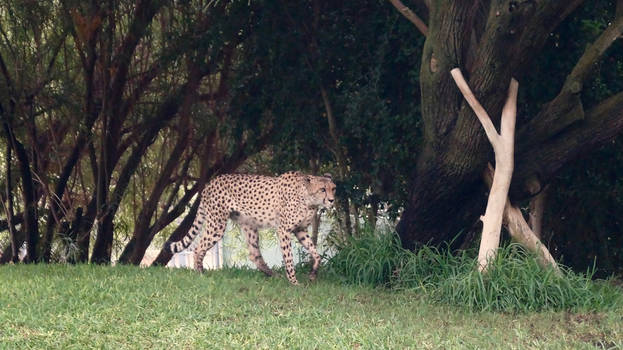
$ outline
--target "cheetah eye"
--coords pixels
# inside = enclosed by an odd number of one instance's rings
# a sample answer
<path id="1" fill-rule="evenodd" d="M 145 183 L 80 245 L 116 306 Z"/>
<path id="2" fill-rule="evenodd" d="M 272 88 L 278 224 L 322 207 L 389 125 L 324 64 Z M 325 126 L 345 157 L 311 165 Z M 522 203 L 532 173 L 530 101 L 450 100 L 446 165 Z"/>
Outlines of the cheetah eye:
<path id="1" fill-rule="evenodd" d="M 321 191 L 322 192 L 326 192 L 326 189 L 325 188 L 321 188 L 320 192 Z"/>

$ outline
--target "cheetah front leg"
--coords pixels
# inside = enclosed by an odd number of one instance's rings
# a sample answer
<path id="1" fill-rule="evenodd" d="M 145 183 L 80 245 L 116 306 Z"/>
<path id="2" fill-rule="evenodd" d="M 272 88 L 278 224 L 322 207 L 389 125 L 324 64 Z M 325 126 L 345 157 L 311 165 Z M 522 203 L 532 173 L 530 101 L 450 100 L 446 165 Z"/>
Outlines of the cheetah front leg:
<path id="1" fill-rule="evenodd" d="M 259 234 L 257 228 L 252 227 L 248 225 L 241 225 L 241 229 L 246 237 L 248 245 L 249 252 L 249 256 L 250 260 L 256 264 L 257 268 L 268 276 L 272 276 L 273 272 L 264 260 L 261 254 L 259 246 Z"/>
<path id="2" fill-rule="evenodd" d="M 306 230 L 301 230 L 296 233 L 296 236 L 299 241 L 305 248 L 311 256 L 313 261 L 312 269 L 309 275 L 310 280 L 314 281 L 316 278 L 321 259 L 317 252 L 314 244 L 312 240 L 308 234 Z"/>
<path id="3" fill-rule="evenodd" d="M 280 246 L 282 253 L 283 258 L 286 269 L 286 274 L 289 281 L 294 285 L 298 285 L 298 280 L 297 282 L 293 261 L 293 257 L 290 236 L 290 231 L 282 227 L 278 228 L 278 237 L 280 242 Z"/>

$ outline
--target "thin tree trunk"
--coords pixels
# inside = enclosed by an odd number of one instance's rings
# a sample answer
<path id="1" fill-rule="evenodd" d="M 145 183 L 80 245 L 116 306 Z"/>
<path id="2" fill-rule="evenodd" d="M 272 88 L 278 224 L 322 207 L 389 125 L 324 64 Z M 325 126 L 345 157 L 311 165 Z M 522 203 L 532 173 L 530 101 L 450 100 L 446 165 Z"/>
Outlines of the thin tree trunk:
<path id="1" fill-rule="evenodd" d="M 26 237 L 22 230 L 16 230 L 15 233 L 15 240 L 17 249 L 14 255 L 12 252 L 13 248 L 10 244 L 6 247 L 4 249 L 1 253 L 0 258 L 0 265 L 5 264 L 11 262 L 11 261 L 15 263 L 19 261 L 19 251 L 20 247 L 24 244 Z"/>
<path id="2" fill-rule="evenodd" d="M 530 200 L 529 205 L 529 226 L 536 236 L 540 239 L 542 238 L 542 232 L 543 218 L 547 196 L 547 192 L 548 186 L 545 186 L 539 193 Z"/>
<path id="3" fill-rule="evenodd" d="M 311 224 L 312 230 L 311 235 L 311 239 L 315 246 L 318 242 L 319 232 L 319 228 L 321 217 L 320 213 L 316 212 L 312 217 Z"/>
<path id="4" fill-rule="evenodd" d="M 78 248 L 77 254 L 70 255 L 67 259 L 69 263 L 74 264 L 78 262 L 81 251 L 80 245 L 78 243 L 78 236 L 79 230 L 83 217 L 83 207 L 78 207 L 74 215 L 74 219 L 71 224 L 69 228 L 67 236 L 69 237 L 71 242 L 75 243 Z"/>
<path id="5" fill-rule="evenodd" d="M 119 144 L 120 132 L 125 116 L 121 115 L 122 103 L 131 62 L 136 48 L 139 42 L 144 36 L 151 21 L 158 10 L 164 3 L 160 1 L 139 1 L 134 9 L 134 14 L 127 33 L 116 50 L 113 50 L 114 16 L 114 2 L 110 0 L 108 25 L 105 40 L 105 51 L 101 56 L 105 67 L 115 67 L 115 71 L 108 69 L 104 69 L 104 83 L 106 87 L 103 104 L 103 124 L 102 143 L 97 191 L 97 235 L 91 258 L 92 262 L 103 264 L 110 263 L 114 236 L 114 229 L 113 220 L 130 177 L 138 165 L 140 158 L 133 157 L 139 152 L 142 157 L 145 138 L 149 144 L 153 142 L 150 137 L 155 127 L 159 130 L 163 127 L 158 119 L 150 125 L 143 138 L 143 142 L 137 146 L 121 174 L 111 198 L 107 199 L 112 173 L 120 155 L 117 148 Z M 161 105 L 161 111 L 171 106 L 171 98 Z M 191 80 L 201 78 L 191 73 Z"/>
<path id="6" fill-rule="evenodd" d="M 342 181 L 345 179 L 348 172 L 346 161 L 346 157 L 342 149 L 337 125 L 330 101 L 326 89 L 321 85 L 320 90 L 327 115 L 327 119 L 332 142 L 338 166 L 338 180 Z M 358 233 L 358 218 L 355 206 L 351 202 L 348 198 L 337 198 L 338 204 L 337 208 L 343 210 L 343 223 L 342 228 L 347 236 L 351 236 Z M 353 226 L 351 220 L 351 215 L 355 221 Z"/>
<path id="7" fill-rule="evenodd" d="M 13 217 L 12 223 L 14 227 L 17 225 L 21 224 L 23 221 L 23 213 L 17 213 L 19 214 L 14 214 Z M 4 231 L 9 229 L 7 220 L 0 220 L 0 232 Z M 2 195 L 4 195 L 4 192 L 2 192 Z"/>
<path id="8" fill-rule="evenodd" d="M 415 25 L 418 30 L 425 36 L 426 36 L 428 29 L 426 24 L 410 9 L 406 6 L 399 0 L 389 0 L 396 9 L 406 18 Z"/>
<path id="9" fill-rule="evenodd" d="M 321 216 L 319 212 L 320 211 L 316 211 L 312 217 L 311 224 L 311 239 L 315 246 L 316 244 L 317 246 L 319 232 L 319 228 Z M 313 157 L 315 158 L 309 160 L 311 173 L 314 175 L 318 175 L 319 169 L 319 161 L 318 157 Z"/>
<path id="10" fill-rule="evenodd" d="M 98 226 L 98 232 L 91 260 L 98 263 L 110 263 L 111 259 L 113 236 L 113 220 L 123 196 L 130 182 L 132 176 L 138 167 L 141 159 L 160 131 L 172 118 L 176 116 L 180 107 L 191 104 L 194 100 L 196 96 L 196 89 L 203 76 L 209 72 L 200 70 L 194 65 L 190 70 L 186 83 L 159 106 L 158 112 L 155 118 L 147 121 L 147 129 L 142 136 L 138 143 L 134 148 L 120 174 L 117 183 L 109 201 L 98 219 L 101 223 Z"/>
<path id="11" fill-rule="evenodd" d="M 95 218 L 97 214 L 96 197 L 94 197 L 87 206 L 86 212 L 83 216 L 80 221 L 76 223 L 77 231 L 77 244 L 79 251 L 77 262 L 80 263 L 87 263 L 89 256 L 89 250 L 91 239 L 91 232 Z"/>
<path id="12" fill-rule="evenodd" d="M 18 248 L 17 242 L 14 216 L 13 201 L 13 191 L 11 171 L 11 165 L 12 161 L 11 148 L 10 144 L 7 142 L 5 163 L 6 161 L 6 183 L 5 194 L 6 200 L 7 206 L 6 204 L 7 227 L 9 232 L 11 252 L 11 260 L 14 264 L 18 262 L 18 256 L 17 252 L 19 247 Z"/>
<path id="13" fill-rule="evenodd" d="M 378 197 L 377 196 L 373 194 L 371 197 L 370 209 L 369 207 L 368 211 L 367 218 L 368 223 L 373 230 L 375 230 L 377 221 L 379 205 Z"/>
<path id="14" fill-rule="evenodd" d="M 489 264 L 496 256 L 500 240 L 500 235 L 504 211 L 511 182 L 514 164 L 513 158 L 514 148 L 514 138 L 516 115 L 516 107 L 518 84 L 516 80 L 512 78 L 508 91 L 508 96 L 502 112 L 500 133 L 497 132 L 489 116 L 473 94 L 459 69 L 455 68 L 450 72 L 461 92 L 475 113 L 483 127 L 488 138 L 494 150 L 496 166 L 485 213 L 481 218 L 483 225 L 482 237 L 478 257 L 479 271 L 487 271 Z"/>
<path id="15" fill-rule="evenodd" d="M 91 239 L 91 233 L 97 214 L 97 194 L 98 196 L 97 189 L 87 205 L 85 213 L 77 226 L 77 243 L 79 250 L 78 263 L 87 263 L 89 256 L 89 250 Z M 93 143 L 89 143 L 88 148 L 92 175 L 96 180 L 99 173 L 95 151 Z"/>
<path id="16" fill-rule="evenodd" d="M 22 188 L 25 218 L 23 231 L 26 231 L 27 241 L 27 255 L 26 262 L 38 262 L 38 256 L 37 252 L 39 235 L 35 197 L 35 191 L 30 166 L 30 162 L 26 151 L 23 145 L 16 139 L 10 126 L 5 118 L 3 111 L 0 106 L 0 115 L 4 120 L 4 127 L 7 137 L 8 142 L 10 142 L 12 147 L 16 152 L 17 159 L 20 166 L 20 172 L 22 180 Z"/>

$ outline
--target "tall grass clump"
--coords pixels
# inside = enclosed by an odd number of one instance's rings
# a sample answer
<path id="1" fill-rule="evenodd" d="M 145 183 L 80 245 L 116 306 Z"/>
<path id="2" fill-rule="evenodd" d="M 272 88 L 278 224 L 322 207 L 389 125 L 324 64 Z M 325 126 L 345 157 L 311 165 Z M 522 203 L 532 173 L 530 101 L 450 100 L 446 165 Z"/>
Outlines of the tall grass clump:
<path id="1" fill-rule="evenodd" d="M 594 267 L 583 274 L 578 274 L 561 265 L 561 275 L 552 270 L 541 267 L 537 262 L 536 257 L 515 243 L 500 248 L 497 256 L 485 274 L 477 270 L 477 256 L 475 251 L 452 252 L 449 248 L 439 248 L 423 246 L 414 252 L 403 250 L 396 234 L 388 230 L 384 232 L 367 232 L 360 237 L 351 239 L 328 264 L 329 270 L 344 280 L 352 283 L 420 291 L 424 297 L 436 303 L 454 305 L 474 311 L 491 311 L 516 312 L 553 310 L 596 311 L 623 305 L 623 294 L 620 289 L 604 281 L 592 281 Z"/>
<path id="2" fill-rule="evenodd" d="M 327 266 L 330 273 L 347 282 L 360 285 L 377 286 L 387 286 L 391 277 L 407 252 L 402 248 L 397 234 L 388 230 L 382 230 L 376 231 L 368 226 L 365 226 L 361 231 L 358 237 L 351 237 L 341 244 L 339 248 L 338 253 L 329 260 Z"/>
<path id="3" fill-rule="evenodd" d="M 475 311 L 494 311 L 515 312 L 551 310 L 594 311 L 619 306 L 623 301 L 623 296 L 617 288 L 603 281 L 592 281 L 594 269 L 590 270 L 585 274 L 578 274 L 563 266 L 560 275 L 550 268 L 544 268 L 539 265 L 535 256 L 526 252 L 523 248 L 516 244 L 500 247 L 497 257 L 484 275 L 475 268 L 477 261 L 476 257 L 469 259 L 465 253 L 445 265 L 445 277 L 434 279 L 433 293 L 428 296 L 436 302 L 462 306 Z"/>

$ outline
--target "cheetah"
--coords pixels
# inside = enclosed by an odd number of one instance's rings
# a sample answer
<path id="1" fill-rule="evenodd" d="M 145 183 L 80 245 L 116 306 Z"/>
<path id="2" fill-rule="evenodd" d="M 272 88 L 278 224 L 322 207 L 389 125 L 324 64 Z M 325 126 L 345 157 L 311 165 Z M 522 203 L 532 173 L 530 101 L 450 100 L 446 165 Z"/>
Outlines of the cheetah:
<path id="1" fill-rule="evenodd" d="M 313 216 L 320 207 L 329 208 L 334 204 L 336 186 L 329 175 L 321 176 L 306 175 L 298 172 L 288 172 L 276 177 L 244 174 L 227 174 L 218 176 L 209 182 L 202 191 L 199 210 L 190 230 L 180 241 L 166 243 L 165 248 L 172 253 L 177 253 L 188 247 L 203 228 L 206 232 L 201 238 L 194 252 L 194 269 L 199 272 L 203 272 L 203 259 L 207 251 L 222 238 L 228 218 L 237 223 L 246 237 L 250 259 L 256 264 L 257 268 L 268 276 L 272 276 L 273 272 L 265 262 L 260 252 L 258 229 L 271 227 L 276 228 L 288 280 L 294 285 L 298 285 L 293 264 L 293 257 L 290 238 L 290 234 L 294 234 L 311 256 L 313 263 L 309 278 L 314 281 L 321 260 L 307 231 Z"/>

